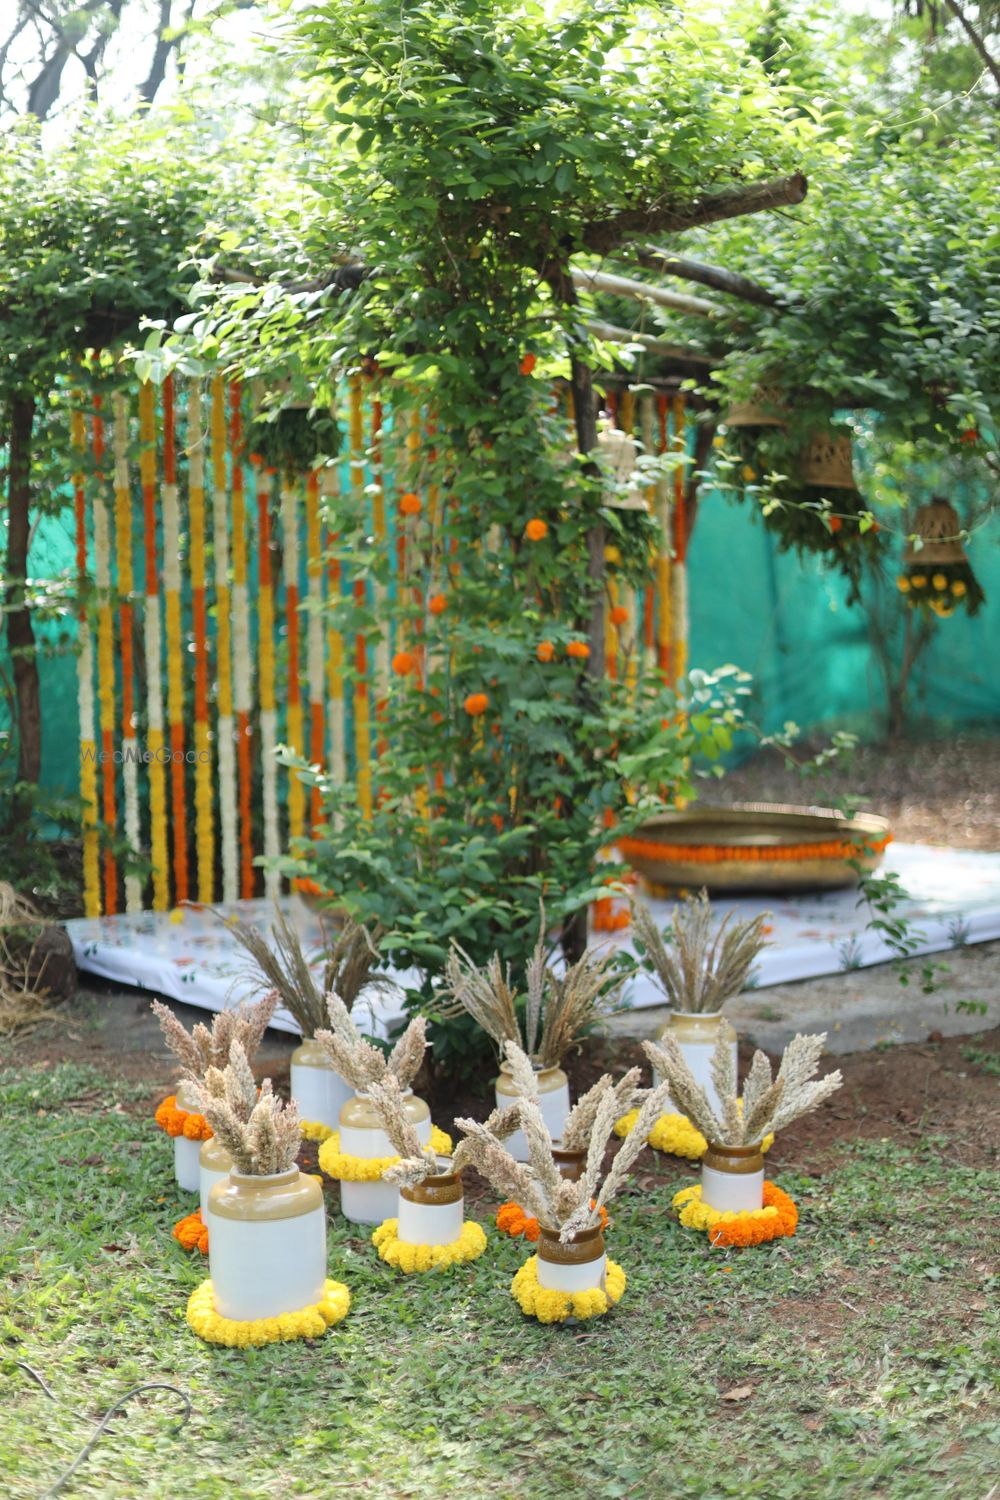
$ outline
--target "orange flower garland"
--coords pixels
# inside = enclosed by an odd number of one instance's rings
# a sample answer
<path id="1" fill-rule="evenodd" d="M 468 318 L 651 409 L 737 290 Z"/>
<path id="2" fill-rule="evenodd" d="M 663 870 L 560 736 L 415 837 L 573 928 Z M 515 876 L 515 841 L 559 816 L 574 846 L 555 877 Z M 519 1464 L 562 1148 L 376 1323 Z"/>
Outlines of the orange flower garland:
<path id="1" fill-rule="evenodd" d="M 832 840 L 820 842 L 771 846 L 743 846 L 668 844 L 640 838 L 619 839 L 617 847 L 627 857 L 631 854 L 643 857 L 706 864 L 734 861 L 750 862 L 759 861 L 765 862 L 789 859 L 847 859 L 866 853 L 881 853 L 893 839 L 888 835 L 879 840 L 866 840 L 860 845 L 847 840 Z"/>
<path id="2" fill-rule="evenodd" d="M 776 1209 L 776 1218 L 764 1220 L 738 1218 L 712 1226 L 708 1232 L 710 1243 L 717 1246 L 750 1246 L 776 1238 L 794 1235 L 798 1221 L 798 1210 L 792 1198 L 773 1183 L 765 1181 L 763 1188 L 763 1207 Z"/>
<path id="3" fill-rule="evenodd" d="M 529 520 L 525 528 L 525 534 L 529 541 L 539 541 L 545 538 L 548 533 L 548 526 L 546 522 L 540 518 L 534 518 Z"/>
<path id="4" fill-rule="evenodd" d="M 213 1132 L 205 1117 L 198 1113 L 186 1111 L 176 1105 L 176 1095 L 166 1096 L 157 1109 L 154 1117 L 157 1125 L 168 1135 L 175 1138 L 181 1136 L 191 1140 L 206 1140 L 212 1138 Z"/>
<path id="5" fill-rule="evenodd" d="M 208 1254 L 208 1230 L 202 1219 L 200 1209 L 178 1221 L 173 1227 L 172 1234 L 184 1250 L 190 1251 L 196 1249 L 202 1254 Z"/>
<path id="6" fill-rule="evenodd" d="M 497 1229 L 513 1238 L 522 1236 L 532 1243 L 537 1242 L 540 1232 L 538 1220 L 525 1214 L 516 1202 L 508 1201 L 498 1209 L 495 1219 Z M 610 1217 L 603 1206 L 600 1211 L 601 1229 L 606 1228 Z"/>

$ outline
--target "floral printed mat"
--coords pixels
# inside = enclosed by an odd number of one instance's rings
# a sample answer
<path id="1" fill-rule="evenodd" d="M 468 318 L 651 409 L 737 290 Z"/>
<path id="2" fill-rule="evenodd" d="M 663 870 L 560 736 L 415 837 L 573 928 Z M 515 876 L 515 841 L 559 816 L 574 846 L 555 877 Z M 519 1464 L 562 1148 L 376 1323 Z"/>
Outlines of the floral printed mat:
<path id="1" fill-rule="evenodd" d="M 213 1010 L 234 1005 L 251 992 L 245 957 L 222 922 L 210 912 L 192 905 L 166 913 L 146 912 L 67 921 L 79 968 L 123 984 Z M 854 890 L 784 897 L 750 896 L 716 902 L 720 916 L 730 909 L 745 917 L 767 910 L 770 940 L 755 974 L 759 988 L 885 962 L 894 955 L 877 932 L 867 930 L 871 915 Z M 895 874 L 908 897 L 895 912 L 909 921 L 918 954 L 1000 937 L 1000 854 L 898 843 L 888 849 L 883 872 Z M 319 931 L 315 916 L 295 897 L 282 901 L 307 946 L 318 944 Z M 389 993 L 376 1001 L 371 1018 L 374 1029 L 382 1032 L 401 1012 L 399 998 Z M 261 899 L 226 908 L 266 929 L 272 912 L 269 901 Z M 661 1004 L 663 996 L 645 976 L 634 982 L 627 997 L 635 1007 Z M 654 902 L 656 917 L 665 925 L 669 917 L 670 902 Z M 291 1018 L 279 1010 L 273 1023 L 281 1029 L 295 1031 Z M 627 933 L 610 940 L 627 947 Z M 410 976 L 398 975 L 404 985 Z"/>

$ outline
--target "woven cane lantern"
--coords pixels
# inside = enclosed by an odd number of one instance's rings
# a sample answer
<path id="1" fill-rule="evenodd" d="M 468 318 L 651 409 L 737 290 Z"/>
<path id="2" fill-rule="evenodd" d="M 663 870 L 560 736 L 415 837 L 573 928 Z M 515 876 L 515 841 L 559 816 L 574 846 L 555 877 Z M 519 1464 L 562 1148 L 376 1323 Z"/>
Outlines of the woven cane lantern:
<path id="1" fill-rule="evenodd" d="M 984 601 L 984 594 L 972 570 L 960 538 L 962 527 L 958 513 L 948 500 L 935 496 L 931 502 L 919 508 L 915 518 L 915 534 L 921 541 L 919 548 L 910 541 L 903 555 L 904 571 L 897 577 L 897 585 L 910 607 L 921 607 L 943 618 L 948 618 L 963 604 L 971 616 L 976 613 Z"/>
<path id="2" fill-rule="evenodd" d="M 728 409 L 723 418 L 724 425 L 728 428 L 763 427 L 785 427 L 783 392 L 776 386 L 761 386 L 754 391 L 748 401 L 735 403 Z"/>

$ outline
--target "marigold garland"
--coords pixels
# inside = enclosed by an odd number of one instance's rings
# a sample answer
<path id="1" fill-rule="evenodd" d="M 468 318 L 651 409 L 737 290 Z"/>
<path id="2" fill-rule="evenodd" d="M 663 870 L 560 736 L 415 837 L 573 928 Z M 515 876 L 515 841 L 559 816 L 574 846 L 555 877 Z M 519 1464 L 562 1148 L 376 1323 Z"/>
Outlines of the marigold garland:
<path id="1" fill-rule="evenodd" d="M 300 1132 L 303 1139 L 321 1143 L 329 1139 L 334 1133 L 333 1128 L 320 1121 L 300 1120 Z M 315 882 L 295 881 L 295 888 L 301 888 L 307 885 L 315 885 Z M 315 894 L 320 894 L 320 889 L 317 885 Z"/>
<path id="2" fill-rule="evenodd" d="M 319 1153 L 319 1164 L 323 1172 L 336 1180 L 358 1182 L 379 1182 L 387 1168 L 400 1160 L 397 1155 L 371 1158 L 362 1158 L 340 1152 L 340 1131 L 332 1131 L 322 1144 Z M 430 1143 L 424 1148 L 428 1153 L 447 1156 L 452 1153 L 452 1138 L 437 1127 L 432 1125 Z"/>
<path id="3" fill-rule="evenodd" d="M 343 1320 L 350 1308 L 350 1294 L 346 1286 L 330 1278 L 325 1281 L 323 1297 L 320 1301 L 297 1311 L 271 1318 L 243 1321 L 226 1318 L 216 1312 L 212 1284 L 208 1278 L 193 1292 L 187 1305 L 187 1321 L 192 1330 L 207 1342 L 240 1348 L 260 1346 L 275 1342 L 318 1338 L 329 1328 Z"/>
<path id="4" fill-rule="evenodd" d="M 498 1230 L 512 1238 L 523 1237 L 532 1244 L 538 1241 L 540 1231 L 538 1220 L 525 1214 L 522 1208 L 515 1202 L 509 1201 L 500 1206 L 495 1217 L 495 1223 Z M 600 1213 L 600 1228 L 605 1229 L 610 1221 L 607 1210 L 602 1206 Z"/>
<path id="5" fill-rule="evenodd" d="M 174 1225 L 172 1233 L 183 1249 L 189 1251 L 196 1249 L 203 1254 L 208 1253 L 208 1229 L 203 1220 L 199 1209 L 185 1216 Z"/>
<path id="6" fill-rule="evenodd" d="M 487 1245 L 486 1235 L 481 1226 L 473 1220 L 464 1221 L 459 1239 L 444 1245 L 415 1245 L 398 1239 L 398 1218 L 390 1218 L 376 1228 L 371 1237 L 381 1259 L 391 1266 L 407 1274 L 426 1272 L 473 1261 L 483 1254 Z"/>
<path id="7" fill-rule="evenodd" d="M 238 856 L 236 754 L 233 713 L 232 610 L 229 576 L 229 529 L 226 456 L 226 392 L 221 377 L 215 376 L 211 389 L 212 532 L 214 563 L 217 695 L 216 749 L 217 753 L 220 844 L 222 875 L 222 900 L 228 903 L 238 899 Z"/>
<path id="8" fill-rule="evenodd" d="M 541 1287 L 537 1277 L 537 1255 L 532 1255 L 519 1269 L 511 1282 L 511 1294 L 526 1315 L 535 1317 L 542 1323 L 562 1322 L 571 1317 L 582 1320 L 606 1314 L 612 1306 L 619 1302 L 626 1288 L 627 1280 L 623 1269 L 609 1258 L 606 1262 L 604 1290 L 597 1288 L 575 1293 L 569 1293 Z"/>
<path id="9" fill-rule="evenodd" d="M 672 1198 L 672 1206 L 679 1211 L 679 1222 L 685 1227 L 707 1232 L 710 1243 L 714 1246 L 751 1246 L 777 1238 L 795 1235 L 798 1219 L 798 1210 L 791 1197 L 770 1181 L 763 1183 L 763 1205 L 761 1209 L 737 1212 L 716 1210 L 702 1202 L 700 1183 L 682 1190 Z"/>
<path id="10" fill-rule="evenodd" d="M 78 612 L 79 650 L 77 665 L 78 710 L 80 729 L 80 794 L 82 805 L 84 910 L 87 918 L 101 915 L 101 892 L 97 797 L 97 746 L 95 736 L 93 674 L 93 632 L 87 611 L 82 602 Z M 87 541 L 84 473 L 82 467 L 75 470 L 73 476 L 78 599 L 85 599 L 87 578 Z M 82 464 L 86 441 L 86 425 L 82 407 L 82 395 L 78 390 L 74 395 L 74 407 L 71 413 L 71 441 L 76 462 Z"/>
<path id="11" fill-rule="evenodd" d="M 155 1112 L 154 1118 L 157 1125 L 168 1135 L 174 1138 L 182 1136 L 191 1140 L 209 1140 L 213 1134 L 212 1130 L 204 1116 L 196 1112 L 190 1112 L 178 1107 L 176 1103 L 176 1095 L 170 1095 L 163 1100 Z"/>
<path id="12" fill-rule="evenodd" d="M 709 864 L 733 861 L 744 862 L 766 862 L 813 859 L 850 859 L 865 854 L 883 852 L 892 840 L 891 834 L 877 840 L 866 839 L 861 843 L 844 840 L 830 840 L 817 842 L 771 846 L 740 846 L 681 844 L 669 844 L 642 838 L 621 838 L 616 845 L 622 854 L 688 863 Z"/>

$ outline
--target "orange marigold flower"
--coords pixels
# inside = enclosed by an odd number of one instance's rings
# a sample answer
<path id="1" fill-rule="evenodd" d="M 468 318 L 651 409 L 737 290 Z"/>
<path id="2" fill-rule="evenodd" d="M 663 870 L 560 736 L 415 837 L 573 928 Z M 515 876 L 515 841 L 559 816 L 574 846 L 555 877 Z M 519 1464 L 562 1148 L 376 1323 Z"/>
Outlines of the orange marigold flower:
<path id="1" fill-rule="evenodd" d="M 504 821 L 502 815 L 498 813 L 491 814 L 491 821 L 498 832 L 502 832 L 504 827 Z"/>
<path id="2" fill-rule="evenodd" d="M 184 1250 L 199 1250 L 203 1255 L 208 1253 L 208 1230 L 202 1219 L 200 1209 L 184 1217 L 174 1225 L 172 1233 Z"/>
<path id="3" fill-rule="evenodd" d="M 488 695 L 481 692 L 469 694 L 464 701 L 464 708 L 467 714 L 473 717 L 481 715 L 487 710 L 489 703 Z"/>
<path id="4" fill-rule="evenodd" d="M 519 366 L 519 373 L 524 376 L 530 375 L 536 366 L 537 362 L 537 356 L 532 352 L 528 352 L 522 359 Z"/>
<path id="5" fill-rule="evenodd" d="M 835 515 L 828 518 L 829 529 L 833 533 L 839 532 L 842 528 L 843 522 L 841 517 Z"/>
<path id="6" fill-rule="evenodd" d="M 407 492 L 400 497 L 399 508 L 401 513 L 407 516 L 416 515 L 420 513 L 422 509 L 422 502 L 418 496 L 412 492 Z"/>
<path id="7" fill-rule="evenodd" d="M 590 654 L 590 646 L 584 642 L 574 641 L 567 645 L 567 655 L 573 658 L 581 660 L 586 660 Z"/>
<path id="8" fill-rule="evenodd" d="M 395 654 L 392 659 L 392 671 L 398 675 L 404 676 L 412 672 L 416 664 L 414 656 L 409 651 L 400 651 Z"/>
<path id="9" fill-rule="evenodd" d="M 446 610 L 448 601 L 445 595 L 441 594 L 436 594 L 431 597 L 428 605 L 430 612 L 434 615 L 440 615 Z"/>
<path id="10" fill-rule="evenodd" d="M 532 541 L 539 541 L 545 538 L 548 532 L 548 524 L 541 518 L 536 517 L 529 520 L 525 528 L 525 534 L 528 539 Z"/>
<path id="11" fill-rule="evenodd" d="M 610 610 L 610 620 L 613 625 L 618 626 L 626 623 L 629 617 L 628 610 L 625 606 L 617 605 Z"/>
<path id="12" fill-rule="evenodd" d="M 539 661 L 543 663 L 551 662 L 555 654 L 555 647 L 553 642 L 547 639 L 540 642 L 536 649 L 536 656 Z"/>

